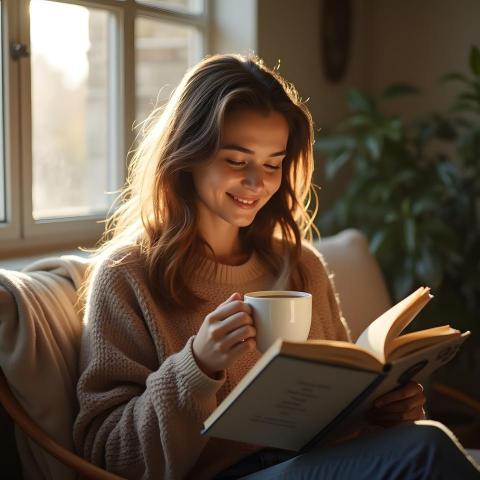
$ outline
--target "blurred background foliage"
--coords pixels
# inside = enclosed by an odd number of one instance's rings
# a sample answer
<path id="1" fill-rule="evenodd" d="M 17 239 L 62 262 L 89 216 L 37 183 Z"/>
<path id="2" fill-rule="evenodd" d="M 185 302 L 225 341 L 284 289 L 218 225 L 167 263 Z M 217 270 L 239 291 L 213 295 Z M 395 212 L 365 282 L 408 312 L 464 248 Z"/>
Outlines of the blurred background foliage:
<path id="1" fill-rule="evenodd" d="M 427 112 L 407 123 L 398 116 L 382 113 L 382 106 L 391 99 L 422 94 L 416 87 L 400 82 L 385 89 L 381 97 L 375 99 L 360 90 L 351 90 L 347 96 L 349 116 L 331 132 L 321 134 L 315 141 L 316 155 L 322 159 L 328 184 L 344 169 L 349 169 L 350 175 L 346 189 L 330 209 L 317 217 L 317 225 L 323 235 L 330 235 L 348 227 L 357 227 L 369 237 L 371 249 L 381 265 L 394 301 L 398 301 L 420 285 L 430 286 L 435 298 L 421 315 L 421 324 L 415 323 L 415 329 L 445 324 L 473 332 L 471 343 L 480 346 L 480 70 L 480 49 L 472 47 L 469 54 L 469 74 L 450 73 L 441 78 L 440 82 L 459 82 L 461 87 L 447 112 Z"/>

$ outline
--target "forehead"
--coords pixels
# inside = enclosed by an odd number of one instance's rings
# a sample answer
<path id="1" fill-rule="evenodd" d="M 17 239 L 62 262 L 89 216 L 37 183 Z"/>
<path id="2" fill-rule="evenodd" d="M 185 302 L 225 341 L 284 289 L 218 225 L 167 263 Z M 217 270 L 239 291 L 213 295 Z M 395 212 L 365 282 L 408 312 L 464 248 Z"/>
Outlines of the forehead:
<path id="1" fill-rule="evenodd" d="M 259 112 L 251 110 L 243 109 L 228 114 L 225 119 L 222 130 L 222 143 L 230 143 L 234 142 L 243 146 L 255 146 L 276 147 L 285 148 L 288 140 L 289 130 L 287 121 L 281 113 L 274 111 L 267 113 Z"/>

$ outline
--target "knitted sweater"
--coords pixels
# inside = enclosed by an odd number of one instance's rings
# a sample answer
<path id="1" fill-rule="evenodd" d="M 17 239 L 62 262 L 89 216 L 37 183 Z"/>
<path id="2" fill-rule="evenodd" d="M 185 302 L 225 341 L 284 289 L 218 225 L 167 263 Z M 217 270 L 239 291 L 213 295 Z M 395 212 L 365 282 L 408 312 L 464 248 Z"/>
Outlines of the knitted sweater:
<path id="1" fill-rule="evenodd" d="M 261 355 L 257 352 L 249 352 L 239 359 L 218 378 L 209 378 L 198 366 L 192 352 L 192 342 L 205 317 L 234 292 L 244 293 L 271 288 L 275 280 L 255 253 L 245 264 L 237 266 L 221 265 L 215 270 L 213 261 L 205 259 L 190 281 L 190 287 L 207 302 L 193 314 L 167 315 L 147 287 L 146 270 L 143 256 L 138 251 L 130 254 L 127 263 L 112 267 L 112 258 L 101 261 L 96 268 L 86 310 L 85 326 L 80 358 L 80 376 L 77 388 L 79 412 L 74 425 L 74 442 L 79 453 L 92 462 L 129 479 L 155 479 L 210 478 L 261 447 L 200 436 L 203 422 L 256 362 Z M 309 338 L 347 340 L 349 335 L 340 313 L 334 289 L 321 257 L 311 246 L 303 246 L 301 259 L 313 298 L 312 323 Z"/>

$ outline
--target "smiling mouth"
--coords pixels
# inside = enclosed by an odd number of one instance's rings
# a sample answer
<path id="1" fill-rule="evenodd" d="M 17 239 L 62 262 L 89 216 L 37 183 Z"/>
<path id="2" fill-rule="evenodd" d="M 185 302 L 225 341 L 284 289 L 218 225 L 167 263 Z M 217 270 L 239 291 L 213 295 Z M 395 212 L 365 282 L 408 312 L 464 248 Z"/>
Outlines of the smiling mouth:
<path id="1" fill-rule="evenodd" d="M 253 200 L 245 199 L 229 193 L 226 194 L 236 203 L 236 204 L 242 208 L 250 209 L 256 206 L 259 200 L 257 199 Z"/>

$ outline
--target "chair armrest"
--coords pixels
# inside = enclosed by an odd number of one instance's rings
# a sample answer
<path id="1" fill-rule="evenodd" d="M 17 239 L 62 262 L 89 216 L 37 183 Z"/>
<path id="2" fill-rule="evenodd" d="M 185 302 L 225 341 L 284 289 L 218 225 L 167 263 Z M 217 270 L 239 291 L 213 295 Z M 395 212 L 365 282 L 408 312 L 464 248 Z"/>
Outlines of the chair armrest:
<path id="1" fill-rule="evenodd" d="M 97 480 L 121 480 L 123 478 L 98 467 L 80 457 L 56 442 L 42 429 L 34 422 L 15 398 L 2 371 L 0 369 L 0 402 L 8 414 L 19 428 L 30 438 L 42 448 L 66 465 L 87 478 Z"/>
<path id="2" fill-rule="evenodd" d="M 17 307 L 13 296 L 8 290 L 1 286 L 0 287 L 0 322 L 7 318 L 11 318 L 12 316 L 16 318 L 18 314 L 17 311 Z"/>
<path id="3" fill-rule="evenodd" d="M 319 241 L 314 242 L 314 246 L 322 253 L 330 270 L 334 275 L 334 280 L 339 297 L 343 314 L 350 328 L 353 342 L 357 339 L 361 332 L 375 319 L 391 307 L 392 303 L 380 268 L 375 258 L 369 251 L 368 239 L 363 233 L 355 229 L 346 229 L 335 235 L 323 238 Z"/>

